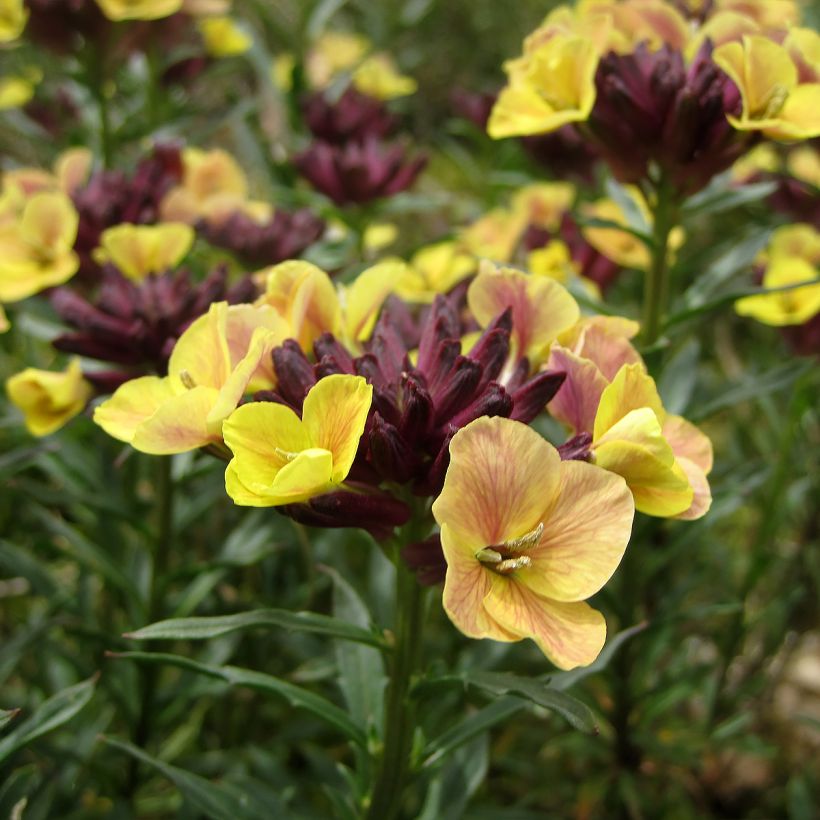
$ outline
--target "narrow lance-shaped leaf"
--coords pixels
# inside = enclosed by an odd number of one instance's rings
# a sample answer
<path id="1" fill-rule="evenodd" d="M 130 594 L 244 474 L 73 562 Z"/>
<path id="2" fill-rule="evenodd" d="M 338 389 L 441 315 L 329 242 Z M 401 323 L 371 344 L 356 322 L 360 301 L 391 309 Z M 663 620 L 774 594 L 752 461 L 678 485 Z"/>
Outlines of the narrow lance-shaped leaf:
<path id="1" fill-rule="evenodd" d="M 344 711 L 323 697 L 277 677 L 263 673 L 232 666 L 211 666 L 186 657 L 167 653 L 135 652 L 123 652 L 121 653 L 109 653 L 109 657 L 120 659 L 130 659 L 141 662 L 172 665 L 217 679 L 234 686 L 243 686 L 282 697 L 295 707 L 304 709 L 339 730 L 352 741 L 362 747 L 366 746 L 365 734 Z"/>
<path id="2" fill-rule="evenodd" d="M 261 627 L 276 627 L 319 634 L 330 637 L 362 643 L 383 649 L 387 648 L 383 640 L 374 632 L 339 619 L 311 612 L 296 612 L 274 609 L 264 609 L 230 615 L 177 618 L 158 622 L 126 634 L 125 637 L 135 640 L 203 640 L 217 637 L 236 631 Z"/>

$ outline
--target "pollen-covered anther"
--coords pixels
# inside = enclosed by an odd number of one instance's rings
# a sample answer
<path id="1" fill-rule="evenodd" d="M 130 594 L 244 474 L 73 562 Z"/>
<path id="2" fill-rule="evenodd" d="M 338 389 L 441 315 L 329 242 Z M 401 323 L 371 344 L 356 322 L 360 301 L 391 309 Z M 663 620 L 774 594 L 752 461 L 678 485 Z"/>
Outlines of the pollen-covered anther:
<path id="1" fill-rule="evenodd" d="M 537 545 L 540 540 L 544 530 L 544 525 L 542 521 L 535 529 L 517 538 L 510 539 L 500 544 L 485 547 L 477 553 L 476 557 L 491 570 L 500 574 L 507 575 L 525 567 L 529 567 L 532 562 L 530 557 L 520 553 Z"/>

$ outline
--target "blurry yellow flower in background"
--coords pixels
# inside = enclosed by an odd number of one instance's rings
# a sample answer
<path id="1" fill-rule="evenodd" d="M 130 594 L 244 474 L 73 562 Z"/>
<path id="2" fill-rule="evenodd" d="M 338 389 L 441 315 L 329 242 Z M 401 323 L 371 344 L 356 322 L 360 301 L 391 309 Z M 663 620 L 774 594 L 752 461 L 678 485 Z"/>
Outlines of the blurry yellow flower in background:
<path id="1" fill-rule="evenodd" d="M 484 258 L 500 263 L 509 262 L 523 232 L 527 225 L 527 214 L 499 207 L 488 212 L 458 232 L 458 240 L 463 249 L 479 258 Z"/>
<path id="2" fill-rule="evenodd" d="M 395 291 L 401 298 L 409 302 L 431 304 L 438 294 L 445 294 L 475 271 L 477 263 L 473 256 L 462 251 L 454 241 L 444 241 L 420 248 L 412 257 L 402 276 L 396 282 Z"/>
<path id="3" fill-rule="evenodd" d="M 48 287 L 65 283 L 79 268 L 79 259 L 73 249 L 78 227 L 78 215 L 68 197 L 61 193 L 36 193 L 24 201 L 21 212 L 16 217 L 2 216 L 3 207 L 0 206 L 0 302 L 10 302 L 20 300 Z"/>
<path id="4" fill-rule="evenodd" d="M 23 0 L 0 0 L 0 43 L 7 43 L 19 37 L 25 27 L 28 17 L 28 11 L 24 8 Z"/>
<path id="5" fill-rule="evenodd" d="M 74 357 L 63 372 L 53 372 L 33 368 L 29 368 L 9 378 L 6 383 L 6 391 L 11 402 L 23 412 L 26 427 L 32 435 L 40 437 L 54 432 L 82 411 L 91 397 L 93 391 L 91 385 L 83 378 L 79 359 Z"/>
<path id="6" fill-rule="evenodd" d="M 807 282 L 806 287 L 797 287 L 774 293 L 744 297 L 734 304 L 738 314 L 751 317 L 771 326 L 801 325 L 820 312 L 820 274 L 817 269 L 820 264 L 820 233 L 808 224 L 797 224 L 782 227 L 775 231 L 763 258 L 767 261 L 761 285 L 765 288 L 778 288 Z"/>
<path id="7" fill-rule="evenodd" d="M 96 0 L 104 15 L 112 21 L 135 20 L 152 20 L 167 17 L 180 11 L 184 0 Z"/>
<path id="8" fill-rule="evenodd" d="M 101 234 L 100 245 L 93 253 L 94 259 L 100 264 L 111 263 L 132 281 L 139 282 L 151 274 L 158 274 L 176 267 L 189 252 L 194 242 L 195 232 L 190 226 L 182 223 L 166 223 L 155 225 L 142 225 L 122 224 L 106 230 Z"/>
<path id="9" fill-rule="evenodd" d="M 741 117 L 729 116 L 729 120 L 736 129 L 750 131 L 759 130 L 772 139 L 795 140 L 820 136 L 820 35 L 807 29 L 792 29 L 782 45 L 762 36 L 744 36 L 741 42 L 729 42 L 715 49 L 713 56 L 715 63 L 726 72 L 739 88 L 743 103 Z"/>
<path id="10" fill-rule="evenodd" d="M 240 55 L 249 50 L 252 44 L 252 38 L 229 16 L 217 16 L 215 17 L 204 17 L 197 21 L 197 26 L 203 38 L 206 51 L 212 57 L 221 58 Z"/>
<path id="11" fill-rule="evenodd" d="M 388 100 L 413 94 L 417 89 L 417 84 L 414 79 L 399 72 L 390 56 L 385 53 L 377 53 L 364 60 L 353 72 L 353 86 L 362 93 L 380 100 Z"/>

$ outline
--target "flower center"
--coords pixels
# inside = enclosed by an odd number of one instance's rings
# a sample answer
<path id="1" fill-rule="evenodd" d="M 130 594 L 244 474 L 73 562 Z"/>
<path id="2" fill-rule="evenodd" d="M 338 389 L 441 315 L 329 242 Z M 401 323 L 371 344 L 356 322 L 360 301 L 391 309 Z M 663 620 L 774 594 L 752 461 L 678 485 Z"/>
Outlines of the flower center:
<path id="1" fill-rule="evenodd" d="M 501 543 L 485 547 L 475 554 L 479 561 L 492 571 L 502 575 L 509 575 L 520 569 L 530 566 L 532 562 L 530 556 L 522 553 L 538 544 L 544 531 L 544 525 L 542 521 L 531 531 L 517 538 L 507 540 Z"/>

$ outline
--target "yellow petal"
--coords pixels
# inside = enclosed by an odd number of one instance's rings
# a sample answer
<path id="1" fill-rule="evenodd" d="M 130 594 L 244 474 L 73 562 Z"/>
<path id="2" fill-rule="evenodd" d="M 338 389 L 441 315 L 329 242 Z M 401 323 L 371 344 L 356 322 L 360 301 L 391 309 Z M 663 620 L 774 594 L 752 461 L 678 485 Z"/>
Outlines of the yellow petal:
<path id="1" fill-rule="evenodd" d="M 197 26 L 203 38 L 206 52 L 211 56 L 221 58 L 240 55 L 249 50 L 252 44 L 250 36 L 228 16 L 216 16 L 201 19 L 197 21 Z"/>
<path id="2" fill-rule="evenodd" d="M 331 488 L 335 480 L 333 475 L 334 465 L 333 454 L 327 450 L 319 448 L 308 448 L 300 453 L 277 473 L 271 489 L 271 498 L 275 499 L 277 504 L 302 502 L 323 493 Z"/>
<path id="3" fill-rule="evenodd" d="M 226 382 L 232 370 L 229 350 L 227 342 L 227 328 L 228 306 L 225 301 L 211 304 L 208 313 L 198 318 L 185 330 L 176 343 L 170 357 L 168 368 L 169 374 L 179 378 L 188 386 L 206 386 L 219 390 Z"/>
<path id="4" fill-rule="evenodd" d="M 713 450 L 711 440 L 696 426 L 682 417 L 675 415 L 668 415 L 664 423 L 662 430 L 664 436 L 669 443 L 677 459 L 687 458 L 707 474 L 711 471 L 713 464 Z"/>
<path id="5" fill-rule="evenodd" d="M 92 394 L 91 385 L 83 379 L 79 358 L 74 358 L 63 372 L 54 372 L 30 368 L 12 376 L 6 381 L 6 391 L 11 402 L 23 412 L 26 427 L 33 436 L 44 436 L 54 432 L 83 410 Z"/>
<path id="6" fill-rule="evenodd" d="M 321 379 L 308 392 L 303 405 L 303 425 L 308 434 L 312 446 L 330 451 L 333 456 L 332 480 L 337 483 L 343 481 L 351 468 L 366 422 L 372 399 L 373 388 L 362 377 L 343 374 L 334 374 Z"/>
<path id="7" fill-rule="evenodd" d="M 653 379 L 647 374 L 641 364 L 631 364 L 622 366 L 608 387 L 603 391 L 593 430 L 594 439 L 598 441 L 619 421 L 631 411 L 648 407 L 657 418 L 658 422 L 663 423 L 666 415 Z"/>
<path id="8" fill-rule="evenodd" d="M 523 638 L 531 638 L 548 658 L 558 667 L 566 670 L 591 664 L 597 657 L 604 645 L 606 636 L 606 624 L 602 614 L 582 602 L 564 603 L 550 600 L 540 596 L 523 585 L 507 578 L 497 575 L 492 578 L 492 588 L 484 603 L 486 611 L 501 627 Z"/>
<path id="9" fill-rule="evenodd" d="M 131 20 L 152 20 L 170 16 L 180 10 L 183 0 L 97 0 L 104 15 L 109 19 L 114 21 Z"/>
<path id="10" fill-rule="evenodd" d="M 630 538 L 634 511 L 632 494 L 622 478 L 590 464 L 576 461 L 561 462 L 561 489 L 543 515 L 545 530 L 538 544 L 526 552 L 532 564 L 516 571 L 515 579 L 541 596 L 564 602 L 581 601 L 596 593 L 612 575 L 619 564 Z"/>
<path id="11" fill-rule="evenodd" d="M 56 253 L 65 252 L 71 249 L 76 239 L 79 217 L 70 200 L 65 194 L 58 192 L 44 192 L 35 194 L 27 201 L 20 225 L 20 234 L 24 240 L 40 250 L 46 250 Z"/>
<path id="12" fill-rule="evenodd" d="M 193 228 L 183 223 L 165 223 L 157 225 L 143 225 L 121 224 L 105 230 L 101 236 L 102 260 L 112 263 L 129 279 L 139 282 L 151 274 L 157 274 L 176 267 L 188 253 L 193 243 L 195 234 Z"/>
<path id="13" fill-rule="evenodd" d="M 787 140 L 798 140 L 809 139 L 820 136 L 820 83 L 802 84 L 792 90 L 785 101 L 777 117 L 777 123 L 764 129 L 764 134 L 772 139 Z"/>
<path id="14" fill-rule="evenodd" d="M 799 325 L 809 320 L 820 311 L 820 282 L 816 268 L 804 259 L 796 257 L 777 256 L 772 261 L 766 271 L 763 282 L 764 287 L 781 287 L 802 282 L 816 282 L 816 283 L 779 292 L 745 297 L 735 302 L 735 309 L 738 314 L 752 317 L 768 325 L 777 326 Z"/>
<path id="15" fill-rule="evenodd" d="M 535 431 L 526 425 L 508 419 L 482 417 L 470 423 L 456 433 L 450 444 L 450 462 L 443 488 L 432 509 L 437 522 L 449 528 L 455 538 L 454 543 L 460 544 L 474 556 L 479 550 L 523 535 L 535 529 L 559 488 L 560 458 L 556 450 Z"/>
<path id="16" fill-rule="evenodd" d="M 578 305 L 568 291 L 556 281 L 541 277 L 531 277 L 519 271 L 509 268 L 497 269 L 489 263 L 483 265 L 468 289 L 468 304 L 477 321 L 485 328 L 500 313 L 510 306 L 513 314 L 513 339 L 518 356 L 527 356 L 532 364 L 536 364 L 540 359 L 547 345 L 577 321 L 580 315 Z"/>
<path id="17" fill-rule="evenodd" d="M 204 386 L 199 386 L 175 395 L 163 402 L 150 417 L 137 426 L 130 444 L 136 449 L 149 454 L 163 455 L 186 452 L 220 441 L 221 437 L 208 430 L 207 419 L 218 397 L 217 390 Z"/>
<path id="18" fill-rule="evenodd" d="M 684 520 L 695 520 L 705 515 L 710 509 L 712 502 L 711 490 L 706 473 L 698 464 L 684 457 L 678 457 L 677 462 L 685 474 L 693 490 L 693 499 L 689 508 L 673 517 Z"/>
<path id="19" fill-rule="evenodd" d="M 388 295 L 394 290 L 395 285 L 406 269 L 405 263 L 399 259 L 383 261 L 361 272 L 349 287 L 343 291 L 344 332 L 347 339 L 357 343 L 365 341 L 370 337 L 379 311 Z"/>
<path id="20" fill-rule="evenodd" d="M 155 413 L 162 404 L 176 395 L 170 379 L 153 376 L 146 376 L 124 382 L 111 397 L 96 407 L 93 419 L 107 433 L 114 438 L 130 443 L 139 425 Z"/>

